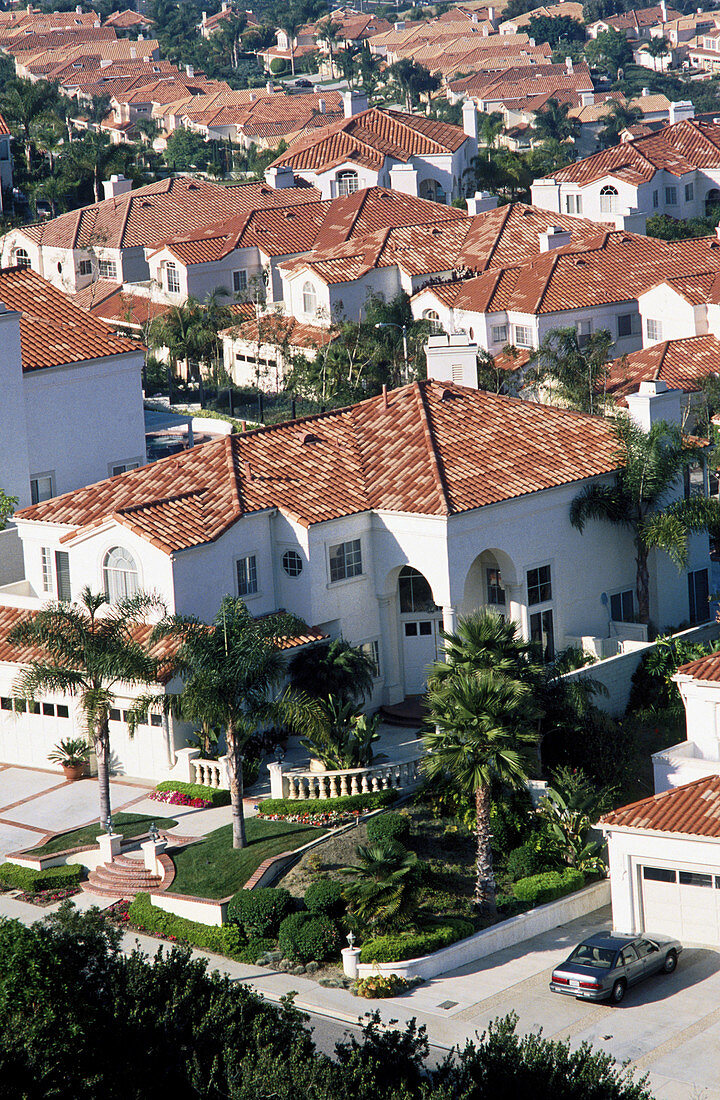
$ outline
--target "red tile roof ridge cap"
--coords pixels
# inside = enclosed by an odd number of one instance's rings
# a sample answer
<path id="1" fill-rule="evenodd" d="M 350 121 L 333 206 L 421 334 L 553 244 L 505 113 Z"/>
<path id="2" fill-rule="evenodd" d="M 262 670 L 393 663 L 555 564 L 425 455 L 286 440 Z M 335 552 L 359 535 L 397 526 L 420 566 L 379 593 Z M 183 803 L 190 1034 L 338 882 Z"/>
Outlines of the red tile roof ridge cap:
<path id="1" fill-rule="evenodd" d="M 552 254 L 552 258 L 549 264 L 547 274 L 537 299 L 535 307 L 535 312 L 540 311 L 551 280 L 559 262 L 560 257 L 558 253 L 563 250 L 559 249 L 555 249 Z"/>
<path id="2" fill-rule="evenodd" d="M 228 526 L 240 518 L 244 513 L 242 493 L 242 485 L 238 478 L 238 472 L 235 461 L 235 452 L 232 441 L 232 434 L 225 436 L 223 441 L 225 452 L 225 459 L 228 472 L 228 476 L 232 489 L 235 507 L 229 518 Z"/>
<path id="3" fill-rule="evenodd" d="M 611 825 L 616 824 L 615 818 L 619 815 L 641 807 L 656 804 L 662 800 L 666 800 L 681 791 L 686 791 L 701 785 L 706 785 L 712 788 L 720 789 L 720 775 L 715 774 L 704 776 L 667 790 L 638 800 L 625 806 L 619 807 L 602 816 L 597 823 Z M 666 830 L 658 829 L 653 829 L 649 831 L 661 832 Z M 636 828 L 641 826 L 619 826 L 623 827 Z"/>
<path id="4" fill-rule="evenodd" d="M 152 499 L 146 499 L 138 504 L 130 504 L 126 506 L 122 506 L 107 515 L 117 516 L 126 515 L 145 509 L 158 506 L 199 496 L 210 491 L 209 486 L 201 486 L 194 489 L 189 489 L 182 492 L 175 493 L 171 493 L 165 496 Z"/>
<path id="5" fill-rule="evenodd" d="M 492 257 L 498 248 L 504 231 L 512 212 L 514 204 L 508 203 L 505 207 L 505 212 L 501 216 L 500 225 L 496 233 L 494 242 L 487 256 L 483 271 L 488 270 L 491 266 Z"/>
<path id="6" fill-rule="evenodd" d="M 412 383 L 413 393 L 417 401 L 418 409 L 431 468 L 441 506 L 441 510 L 445 515 L 450 516 L 452 510 L 448 498 L 444 475 L 441 466 L 432 431 L 431 422 L 426 404 L 424 391 L 419 382 Z M 447 387 L 443 385 L 443 390 Z"/>
<path id="7" fill-rule="evenodd" d="M 653 379 L 657 380 L 660 378 L 663 365 L 669 350 L 670 344 L 670 340 L 666 340 L 660 345 L 661 351 L 659 348 L 659 359 L 653 375 Z"/>
<path id="8" fill-rule="evenodd" d="M 720 661 L 720 648 L 710 653 L 694 659 L 678 667 L 676 674 L 682 673 L 694 677 L 692 678 L 700 679 L 700 677 L 696 677 L 691 673 L 683 671 L 716 658 Z M 715 681 L 707 681 L 710 682 L 717 682 Z"/>

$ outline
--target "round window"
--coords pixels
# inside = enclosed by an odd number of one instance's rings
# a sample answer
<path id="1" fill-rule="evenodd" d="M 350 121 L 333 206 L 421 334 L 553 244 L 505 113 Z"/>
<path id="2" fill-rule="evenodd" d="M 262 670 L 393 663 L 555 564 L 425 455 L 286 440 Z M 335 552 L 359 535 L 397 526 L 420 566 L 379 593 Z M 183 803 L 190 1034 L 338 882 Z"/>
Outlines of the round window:
<path id="1" fill-rule="evenodd" d="M 303 567 L 303 562 L 301 557 L 295 550 L 288 550 L 283 554 L 282 561 L 283 568 L 288 575 L 295 578 L 301 574 Z"/>

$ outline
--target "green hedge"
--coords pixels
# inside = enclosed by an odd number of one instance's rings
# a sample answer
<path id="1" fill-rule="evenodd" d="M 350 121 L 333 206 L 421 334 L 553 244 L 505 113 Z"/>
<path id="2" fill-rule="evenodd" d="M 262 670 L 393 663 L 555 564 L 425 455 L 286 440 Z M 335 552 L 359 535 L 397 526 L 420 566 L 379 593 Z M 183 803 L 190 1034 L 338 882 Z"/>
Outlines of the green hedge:
<path id="1" fill-rule="evenodd" d="M 410 822 L 407 816 L 395 812 L 391 812 L 372 819 L 367 826 L 367 835 L 369 840 L 373 842 L 394 841 L 404 842 L 408 839 L 410 832 Z"/>
<path id="2" fill-rule="evenodd" d="M 398 795 L 393 789 L 379 792 L 319 800 L 265 799 L 259 805 L 259 813 L 264 814 L 294 814 L 302 812 L 304 814 L 339 812 L 369 811 L 384 808 L 397 800 Z"/>
<path id="3" fill-rule="evenodd" d="M 552 871 L 531 876 L 521 879 L 513 885 L 513 893 L 517 899 L 536 905 L 544 904 L 580 889 L 584 884 L 585 879 L 582 872 L 574 868 L 568 868 L 562 872 Z"/>
<path id="4" fill-rule="evenodd" d="M 326 915 L 332 917 L 339 917 L 344 913 L 346 908 L 343 895 L 343 886 L 338 882 L 328 878 L 321 878 L 310 885 L 304 895 L 305 905 L 310 913 Z"/>
<path id="5" fill-rule="evenodd" d="M 548 870 L 548 858 L 537 846 L 533 841 L 529 840 L 509 853 L 507 860 L 507 871 L 511 878 L 516 881 L 537 875 Z"/>
<path id="6" fill-rule="evenodd" d="M 188 920 L 152 906 L 149 894 L 138 893 L 128 909 L 130 922 L 146 932 L 170 938 L 197 948 L 225 955 L 237 956 L 243 946 L 243 938 L 239 928 L 233 924 L 221 926 L 210 926 Z"/>
<path id="7" fill-rule="evenodd" d="M 287 958 L 300 963 L 312 961 L 320 962 L 338 955 L 341 944 L 340 932 L 335 922 L 328 917 L 307 912 L 297 912 L 286 917 L 280 926 L 278 941 L 279 948 Z"/>
<path id="8" fill-rule="evenodd" d="M 250 965 L 255 965 L 258 959 L 265 955 L 270 951 L 276 948 L 277 944 L 275 939 L 267 937 L 252 937 L 240 950 L 237 957 L 240 962 Z"/>
<path id="9" fill-rule="evenodd" d="M 364 944 L 361 949 L 360 962 L 369 964 L 400 961 L 427 955 L 471 935 L 474 930 L 472 923 L 461 918 L 448 918 L 435 927 L 416 933 L 398 933 L 375 937 Z"/>
<path id="10" fill-rule="evenodd" d="M 9 887 L 22 890 L 29 893 L 33 893 L 46 889 L 62 889 L 79 885 L 84 869 L 78 864 L 60 866 L 39 870 L 10 863 L 5 863 L 0 866 L 0 882 Z"/>
<path id="11" fill-rule="evenodd" d="M 242 925 L 249 937 L 261 937 L 276 934 L 283 920 L 292 909 L 292 899 L 289 891 L 283 888 L 260 887 L 253 890 L 241 889 L 233 897 L 228 906 L 228 919 Z"/>
<path id="12" fill-rule="evenodd" d="M 170 780 L 158 784 L 156 788 L 157 792 L 176 792 L 184 794 L 191 798 L 201 798 L 210 802 L 212 807 L 224 806 L 230 804 L 230 790 L 212 788 L 203 785 Z"/>

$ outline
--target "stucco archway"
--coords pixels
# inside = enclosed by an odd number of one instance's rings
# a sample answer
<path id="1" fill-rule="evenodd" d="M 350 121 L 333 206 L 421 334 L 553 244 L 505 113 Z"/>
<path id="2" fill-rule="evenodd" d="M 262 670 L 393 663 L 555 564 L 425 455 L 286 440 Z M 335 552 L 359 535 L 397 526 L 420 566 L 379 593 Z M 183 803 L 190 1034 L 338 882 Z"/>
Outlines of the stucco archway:
<path id="1" fill-rule="evenodd" d="M 519 587 L 519 580 L 514 563 L 508 554 L 497 548 L 485 548 L 473 561 L 468 570 L 465 581 L 461 614 L 468 615 L 475 611 L 486 609 L 490 609 L 501 615 L 519 621 L 520 617 L 513 607 L 515 590 Z"/>

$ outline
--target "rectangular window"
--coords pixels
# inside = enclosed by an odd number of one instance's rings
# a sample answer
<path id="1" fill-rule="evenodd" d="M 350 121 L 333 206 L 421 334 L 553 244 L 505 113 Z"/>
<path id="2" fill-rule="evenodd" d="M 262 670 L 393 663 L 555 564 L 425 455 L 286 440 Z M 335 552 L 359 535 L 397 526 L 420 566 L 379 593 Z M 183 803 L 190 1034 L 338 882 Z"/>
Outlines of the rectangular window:
<path id="1" fill-rule="evenodd" d="M 92 276 L 92 261 L 86 259 L 84 260 L 80 260 L 79 263 L 78 272 L 80 276 Z"/>
<path id="2" fill-rule="evenodd" d="M 693 872 L 679 871 L 679 883 L 682 885 L 690 885 L 708 888 L 712 888 L 713 884 L 713 878 L 711 874 Z"/>
<path id="3" fill-rule="evenodd" d="M 709 581 L 707 568 L 688 573 L 689 616 L 691 624 L 706 622 L 711 618 L 709 600 Z"/>
<path id="4" fill-rule="evenodd" d="M 61 551 L 55 551 L 55 561 L 57 592 L 57 599 L 62 602 L 69 602 L 71 599 L 71 593 L 69 563 L 69 553 Z"/>
<path id="5" fill-rule="evenodd" d="M 582 213 L 582 196 L 579 194 L 569 194 L 565 196 L 565 212 L 572 215 Z"/>
<path id="6" fill-rule="evenodd" d="M 53 495 L 53 479 L 51 474 L 41 475 L 31 478 L 31 503 L 36 504 L 51 498 Z"/>
<path id="7" fill-rule="evenodd" d="M 533 569 L 527 571 L 528 604 L 531 605 L 550 601 L 552 597 L 551 574 L 551 567 L 547 565 Z"/>
<path id="8" fill-rule="evenodd" d="M 692 497 L 705 497 L 706 493 L 705 484 L 705 475 L 704 466 L 700 463 L 693 463 L 690 467 L 686 467 L 684 474 L 684 491 L 685 499 L 689 499 Z"/>
<path id="9" fill-rule="evenodd" d="M 116 279 L 117 275 L 117 268 L 114 260 L 100 259 L 98 267 L 99 271 L 99 277 L 107 279 Z"/>
<path id="10" fill-rule="evenodd" d="M 379 648 L 379 644 L 377 640 L 373 640 L 368 642 L 361 644 L 360 648 L 364 655 L 370 660 L 373 670 L 373 676 L 380 677 Z"/>
<path id="11" fill-rule="evenodd" d="M 56 708 L 56 713 L 58 718 L 68 719 L 69 715 L 69 710 L 68 705 L 58 704 Z"/>
<path id="12" fill-rule="evenodd" d="M 232 272 L 233 278 L 233 291 L 237 294 L 246 290 L 248 281 L 247 276 L 247 271 L 243 270 L 238 270 Z"/>
<path id="13" fill-rule="evenodd" d="M 653 190 L 653 208 L 657 209 L 659 206 L 659 190 Z"/>
<path id="14" fill-rule="evenodd" d="M 419 626 L 419 636 L 428 636 L 432 635 L 433 631 L 433 625 L 431 621 L 422 621 L 418 624 Z"/>
<path id="15" fill-rule="evenodd" d="M 530 326 L 515 325 L 514 328 L 516 346 L 520 347 L 531 348 L 532 346 L 532 332 Z"/>
<path id="16" fill-rule="evenodd" d="M 110 476 L 114 477 L 128 471 L 139 467 L 139 461 L 129 461 L 129 462 L 113 464 L 109 467 Z"/>
<path id="17" fill-rule="evenodd" d="M 628 313 L 630 314 L 619 315 L 617 320 L 618 322 L 618 338 L 620 339 L 629 337 L 636 334 L 638 331 L 639 314 Z"/>
<path id="18" fill-rule="evenodd" d="M 508 336 L 508 329 L 507 325 L 497 325 L 491 327 L 491 335 L 493 343 L 506 343 Z"/>
<path id="19" fill-rule="evenodd" d="M 404 625 L 404 632 L 406 637 L 413 637 L 417 636 L 417 622 L 406 622 Z"/>
<path id="20" fill-rule="evenodd" d="M 52 553 L 50 548 L 46 547 L 41 547 L 42 571 L 42 584 L 43 592 L 47 593 L 51 593 L 53 589 L 52 578 Z"/>
<path id="21" fill-rule="evenodd" d="M 362 574 L 361 540 L 357 539 L 329 547 L 330 574 L 331 582 L 348 579 Z"/>
<path id="22" fill-rule="evenodd" d="M 109 719 L 113 721 L 119 722 L 121 719 L 121 714 L 120 710 L 112 707 L 109 711 Z"/>
<path id="23" fill-rule="evenodd" d="M 40 714 L 40 703 L 35 700 L 28 700 L 27 704 L 28 712 L 32 714 Z"/>
<path id="24" fill-rule="evenodd" d="M 150 715 L 150 725 L 153 727 L 158 727 L 162 726 L 162 714 L 152 713 Z"/>
<path id="25" fill-rule="evenodd" d="M 665 199 L 666 205 L 677 205 L 677 188 L 673 186 L 674 187 L 665 187 Z"/>
<path id="26" fill-rule="evenodd" d="M 14 709 L 16 713 L 25 713 L 27 709 L 27 700 L 19 698 L 14 699 Z"/>
<path id="27" fill-rule="evenodd" d="M 587 320 L 583 321 L 577 321 L 576 328 L 578 344 L 581 348 L 587 344 L 592 334 L 592 320 Z"/>
<path id="28" fill-rule="evenodd" d="M 662 340 L 662 321 L 649 318 L 646 321 L 646 331 L 647 339 L 654 342 L 658 342 Z"/>
<path id="29" fill-rule="evenodd" d="M 623 592 L 611 595 L 610 599 L 611 619 L 617 622 L 634 622 L 634 595 L 632 590 L 627 590 Z"/>
<path id="30" fill-rule="evenodd" d="M 246 557 L 238 559 L 236 563 L 237 581 L 238 594 L 240 597 L 257 593 L 258 589 L 256 558 L 253 554 Z"/>
<path id="31" fill-rule="evenodd" d="M 486 581 L 487 601 L 488 605 L 505 606 L 506 602 L 505 590 L 502 585 L 500 569 L 492 568 L 486 568 Z"/>
<path id="32" fill-rule="evenodd" d="M 0 160 L 6 161 L 9 160 L 9 143 L 8 138 L 0 142 Z"/>
<path id="33" fill-rule="evenodd" d="M 554 659 L 554 643 L 553 614 L 551 610 L 546 610 L 541 612 L 535 613 L 530 616 L 530 636 L 532 641 L 538 643 L 541 648 L 543 662 L 548 663 Z"/>
<path id="34" fill-rule="evenodd" d="M 180 281 L 178 271 L 174 264 L 167 263 L 166 268 L 166 275 L 167 289 L 168 293 L 179 294 L 181 289 Z"/>
<path id="35" fill-rule="evenodd" d="M 0 700 L 0 710 L 12 711 L 13 707 L 12 699 L 7 697 L 2 697 Z"/>
<path id="36" fill-rule="evenodd" d="M 688 202 L 693 201 L 694 197 L 694 183 L 689 183 L 685 185 L 685 201 Z"/>
<path id="37" fill-rule="evenodd" d="M 55 705 L 51 703 L 43 702 L 42 705 L 42 714 L 48 716 L 55 716 Z"/>

